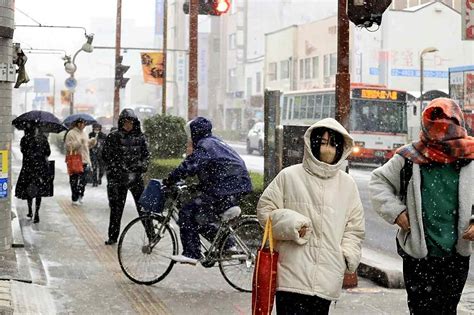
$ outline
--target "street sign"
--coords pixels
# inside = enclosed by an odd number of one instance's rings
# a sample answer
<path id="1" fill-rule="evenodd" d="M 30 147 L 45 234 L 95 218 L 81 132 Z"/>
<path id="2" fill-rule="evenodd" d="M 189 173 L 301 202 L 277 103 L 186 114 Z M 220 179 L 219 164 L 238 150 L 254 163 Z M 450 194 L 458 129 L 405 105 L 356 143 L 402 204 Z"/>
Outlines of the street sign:
<path id="1" fill-rule="evenodd" d="M 49 78 L 35 78 L 34 81 L 34 92 L 37 93 L 49 93 L 50 91 L 50 82 Z"/>
<path id="2" fill-rule="evenodd" d="M 73 77 L 70 77 L 65 80 L 65 84 L 66 88 L 70 90 L 71 91 L 72 91 L 76 88 L 77 84 L 77 80 Z"/>

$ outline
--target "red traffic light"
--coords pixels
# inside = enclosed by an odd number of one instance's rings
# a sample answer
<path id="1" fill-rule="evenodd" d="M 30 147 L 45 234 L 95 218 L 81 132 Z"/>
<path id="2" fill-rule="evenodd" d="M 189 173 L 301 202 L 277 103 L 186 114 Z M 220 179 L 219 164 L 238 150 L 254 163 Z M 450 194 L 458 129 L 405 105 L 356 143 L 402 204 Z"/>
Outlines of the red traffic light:
<path id="1" fill-rule="evenodd" d="M 230 0 L 214 0 L 214 8 L 215 12 L 219 15 L 227 13 L 230 8 Z"/>

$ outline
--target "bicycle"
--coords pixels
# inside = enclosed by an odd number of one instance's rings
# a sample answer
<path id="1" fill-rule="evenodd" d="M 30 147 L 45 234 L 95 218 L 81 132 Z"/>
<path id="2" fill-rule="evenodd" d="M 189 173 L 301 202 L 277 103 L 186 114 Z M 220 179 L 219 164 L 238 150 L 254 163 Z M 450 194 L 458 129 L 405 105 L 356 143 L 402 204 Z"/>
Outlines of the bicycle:
<path id="1" fill-rule="evenodd" d="M 179 251 L 178 237 L 171 221 L 177 222 L 179 210 L 189 192 L 187 184 L 179 183 L 173 187 L 162 189 L 164 200 L 163 211 L 159 213 L 151 211 L 145 215 L 134 219 L 126 226 L 119 239 L 118 246 L 118 256 L 121 269 L 129 279 L 138 284 L 152 285 L 164 279 L 170 272 L 176 262 L 171 259 L 171 255 L 176 255 Z M 240 208 L 234 207 L 226 210 L 222 216 L 217 234 L 209 245 L 200 237 L 203 253 L 199 263 L 206 268 L 212 267 L 218 262 L 220 271 L 225 280 L 234 288 L 243 292 L 252 292 L 252 279 L 257 251 L 260 246 L 263 235 L 263 229 L 254 215 L 248 215 L 240 216 Z M 228 248 L 228 241 L 235 245 L 232 249 Z"/>

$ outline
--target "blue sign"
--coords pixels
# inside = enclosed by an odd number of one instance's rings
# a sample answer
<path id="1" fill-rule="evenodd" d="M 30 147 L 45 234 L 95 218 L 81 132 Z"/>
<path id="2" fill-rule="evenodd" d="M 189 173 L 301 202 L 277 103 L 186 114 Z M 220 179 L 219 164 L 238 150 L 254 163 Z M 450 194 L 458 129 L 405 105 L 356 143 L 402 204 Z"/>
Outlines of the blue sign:
<path id="1" fill-rule="evenodd" d="M 391 75 L 393 76 L 414 77 L 418 77 L 420 76 L 420 72 L 419 70 L 411 69 L 392 69 L 391 71 Z M 448 71 L 442 71 L 424 70 L 424 77 L 441 78 L 448 78 Z"/>
<path id="2" fill-rule="evenodd" d="M 369 68 L 369 74 L 372 75 L 376 76 L 379 75 L 379 68 L 376 68 L 373 67 Z"/>
<path id="3" fill-rule="evenodd" d="M 0 178 L 0 198 L 5 198 L 7 197 L 8 189 L 8 178 Z"/>
<path id="4" fill-rule="evenodd" d="M 34 81 L 34 92 L 37 93 L 49 93 L 50 83 L 49 78 L 35 78 Z"/>
<path id="5" fill-rule="evenodd" d="M 77 80 L 73 77 L 70 77 L 65 80 L 65 86 L 70 90 L 74 90 L 76 88 L 77 84 Z"/>

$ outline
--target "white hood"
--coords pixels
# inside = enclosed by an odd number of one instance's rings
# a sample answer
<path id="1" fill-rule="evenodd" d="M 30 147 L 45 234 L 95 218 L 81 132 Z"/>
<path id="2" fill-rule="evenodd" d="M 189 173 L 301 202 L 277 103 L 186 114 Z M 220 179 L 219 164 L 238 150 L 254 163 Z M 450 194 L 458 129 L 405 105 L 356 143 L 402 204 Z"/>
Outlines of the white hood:
<path id="1" fill-rule="evenodd" d="M 334 176 L 343 166 L 344 162 L 351 153 L 354 145 L 353 139 L 342 125 L 333 118 L 326 118 L 319 121 L 308 128 L 304 136 L 304 149 L 303 166 L 306 171 L 320 177 L 326 178 Z M 335 164 L 328 164 L 315 158 L 311 150 L 311 134 L 314 129 L 322 127 L 331 129 L 343 135 L 344 141 L 344 149 L 340 160 Z"/>

